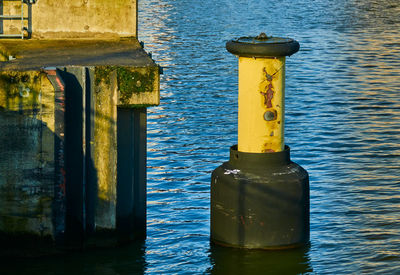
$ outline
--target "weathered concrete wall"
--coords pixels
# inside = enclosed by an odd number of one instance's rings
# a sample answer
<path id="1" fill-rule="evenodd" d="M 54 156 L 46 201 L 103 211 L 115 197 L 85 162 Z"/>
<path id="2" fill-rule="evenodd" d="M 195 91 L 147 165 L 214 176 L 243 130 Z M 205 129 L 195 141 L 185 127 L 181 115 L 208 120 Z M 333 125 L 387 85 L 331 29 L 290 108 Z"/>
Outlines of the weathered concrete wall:
<path id="1" fill-rule="evenodd" d="M 143 49 L 137 40 L 137 0 L 37 0 L 35 4 L 29 5 L 23 22 L 28 34 L 32 34 L 32 40 L 2 40 L 0 46 L 0 242 L 13 236 L 9 247 L 2 245 L 0 255 L 10 247 L 25 245 L 24 241 L 16 245 L 17 240 L 47 240 L 51 247 L 55 243 L 71 247 L 96 246 L 117 241 L 121 234 L 127 240 L 145 237 L 146 213 L 145 181 L 146 165 L 146 107 L 159 105 L 159 68 Z M 0 34 L 18 34 L 21 30 L 21 22 L 10 20 L 0 20 Z M 17 15 L 20 11 L 20 1 L 0 1 L 0 15 Z"/>
<path id="2" fill-rule="evenodd" d="M 94 237 L 86 240 L 88 245 L 115 244 L 117 240 L 118 214 L 117 203 L 131 206 L 122 210 L 130 214 L 120 219 L 132 220 L 134 201 L 139 204 L 135 211 L 140 212 L 140 223 L 137 235 L 142 237 L 146 234 L 140 231 L 145 225 L 145 194 L 138 198 L 138 191 L 126 196 L 121 203 L 117 198 L 119 150 L 128 151 L 127 159 L 121 158 L 124 165 L 121 170 L 132 174 L 140 185 L 145 187 L 145 138 L 140 140 L 140 146 L 136 145 L 133 136 L 127 139 L 126 144 L 134 144 L 127 148 L 118 145 L 118 133 L 125 135 L 138 132 L 141 136 L 145 137 L 145 123 L 134 115 L 123 122 L 124 130 L 118 132 L 117 125 L 121 119 L 118 115 L 118 108 L 141 110 L 140 115 L 146 117 L 145 107 L 159 104 L 159 68 L 153 65 L 146 67 L 112 66 L 73 66 L 34 71 L 0 71 L 0 240 L 4 240 L 12 236 L 16 241 L 24 236 L 28 239 L 36 238 L 75 247 L 80 246 L 86 237 Z M 122 185 L 133 192 L 132 182 L 133 176 L 119 178 Z M 119 223 L 131 230 L 133 225 L 124 220 Z M 141 148 L 139 153 L 132 153 L 136 148 Z M 134 154 L 138 155 L 133 163 L 131 158 Z M 134 238 L 136 234 L 128 234 Z"/>
<path id="3" fill-rule="evenodd" d="M 18 72 L 6 73 L 2 72 L 0 76 L 0 231 L 5 231 L 14 234 L 30 234 L 44 237 L 53 235 L 52 208 L 52 203 L 54 188 L 54 91 L 45 75 L 39 72 Z"/>
<path id="4" fill-rule="evenodd" d="M 25 15 L 24 26 L 32 32 L 32 37 L 41 39 L 78 38 L 101 38 L 124 37 L 137 36 L 137 0 L 38 0 L 36 3 L 29 6 L 25 5 Z M 14 1 L 10 2 L 2 0 L 3 8 L 1 9 L 5 15 L 20 15 L 20 1 Z M 3 25 L 4 33 L 20 33 L 21 27 L 21 23 L 16 20 L 4 20 Z"/>

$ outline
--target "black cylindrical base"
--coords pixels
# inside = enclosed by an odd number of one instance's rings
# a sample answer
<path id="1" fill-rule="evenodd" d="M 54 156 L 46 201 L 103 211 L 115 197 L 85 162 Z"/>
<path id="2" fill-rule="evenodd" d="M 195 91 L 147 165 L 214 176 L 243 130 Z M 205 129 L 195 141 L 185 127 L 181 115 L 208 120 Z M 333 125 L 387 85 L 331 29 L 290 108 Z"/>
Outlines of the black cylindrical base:
<path id="1" fill-rule="evenodd" d="M 246 153 L 237 151 L 237 146 L 232 146 L 230 153 L 230 160 L 213 171 L 211 186 L 211 241 L 217 244 L 236 247 L 264 249 L 280 249 L 301 246 L 309 242 L 309 182 L 308 173 L 300 166 L 290 160 L 290 149 L 286 146 L 285 151 L 273 153 Z"/>

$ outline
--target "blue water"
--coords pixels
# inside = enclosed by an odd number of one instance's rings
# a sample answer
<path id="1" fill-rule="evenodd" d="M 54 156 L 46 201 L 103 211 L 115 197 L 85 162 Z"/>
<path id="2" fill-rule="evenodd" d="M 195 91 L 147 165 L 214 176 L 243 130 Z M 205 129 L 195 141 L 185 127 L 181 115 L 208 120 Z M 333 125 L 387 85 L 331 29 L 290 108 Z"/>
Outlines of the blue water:
<path id="1" fill-rule="evenodd" d="M 145 42 L 145 48 L 165 70 L 161 80 L 161 105 L 148 110 L 148 238 L 145 245 L 145 273 L 195 273 L 242 274 L 279 273 L 283 274 L 310 273 L 400 273 L 400 1 L 348 1 L 344 0 L 324 1 L 293 1 L 185 0 L 141 0 L 139 4 L 139 39 Z M 256 35 L 262 32 L 276 36 L 287 36 L 300 41 L 301 51 L 287 59 L 286 86 L 286 143 L 292 147 L 292 158 L 309 171 L 311 190 L 311 245 L 303 250 L 288 252 L 256 252 L 209 248 L 209 204 L 210 172 L 228 158 L 229 147 L 237 142 L 237 58 L 226 51 L 225 42 L 235 37 Z"/>
<path id="2" fill-rule="evenodd" d="M 196 274 L 350 274 L 371 273 L 400 274 L 400 1 L 296 0 L 268 1 L 218 0 L 139 0 L 139 40 L 144 41 L 145 48 L 164 69 L 161 79 L 161 105 L 148 110 L 148 236 L 145 243 L 120 248 L 86 252 L 43 260 L 29 260 L 31 273 L 48 274 Z M 212 170 L 228 159 L 229 149 L 237 140 L 237 59 L 225 50 L 226 41 L 235 37 L 257 35 L 262 31 L 269 35 L 290 37 L 299 41 L 302 47 L 298 53 L 287 59 L 286 76 L 286 143 L 291 146 L 292 159 L 307 169 L 310 175 L 311 213 L 311 242 L 308 247 L 285 251 L 252 251 L 214 247 L 209 244 L 209 225 L 210 177 Z"/>

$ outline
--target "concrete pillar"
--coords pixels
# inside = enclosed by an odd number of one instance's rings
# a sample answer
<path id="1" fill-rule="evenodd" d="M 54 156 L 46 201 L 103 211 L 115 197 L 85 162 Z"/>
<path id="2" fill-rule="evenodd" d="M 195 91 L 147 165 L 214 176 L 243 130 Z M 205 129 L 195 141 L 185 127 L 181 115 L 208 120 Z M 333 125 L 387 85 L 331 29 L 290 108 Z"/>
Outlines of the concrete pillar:
<path id="1" fill-rule="evenodd" d="M 19 254 L 22 247 L 35 254 L 39 253 L 35 247 L 43 248 L 42 253 L 50 253 L 54 249 L 65 247 L 74 249 L 89 246 L 103 246 L 146 237 L 146 106 L 158 104 L 158 77 L 158 67 L 138 68 L 73 66 L 67 67 L 49 68 L 42 72 L 2 72 L 0 79 L 0 136 L 1 140 L 0 177 L 0 237 L 8 242 L 8 247 L 16 247 Z M 17 240 L 29 240 L 32 245 L 26 247 L 28 241 L 16 245 Z M 127 80 L 141 83 L 129 91 L 132 84 Z M 44 240 L 48 245 L 44 249 Z"/>
<path id="2" fill-rule="evenodd" d="M 137 0 L 131 0 L 40 0 L 30 4 L 13 1 L 0 0 L 0 38 L 10 37 L 23 29 L 23 40 L 3 39 L 0 48 L 0 238 L 3 245 L 0 254 L 48 254 L 63 248 L 76 248 L 113 245 L 120 241 L 146 237 L 146 108 L 159 104 L 159 68 L 143 49 L 137 39 Z M 20 11 L 24 8 L 24 20 L 2 20 L 1 16 L 12 15 Z"/>

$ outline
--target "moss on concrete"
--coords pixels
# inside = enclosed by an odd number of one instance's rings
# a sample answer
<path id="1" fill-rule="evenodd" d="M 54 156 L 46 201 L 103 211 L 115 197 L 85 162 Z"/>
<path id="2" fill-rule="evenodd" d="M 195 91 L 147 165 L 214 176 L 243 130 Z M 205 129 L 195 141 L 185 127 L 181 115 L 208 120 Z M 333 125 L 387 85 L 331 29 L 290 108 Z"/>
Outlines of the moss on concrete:
<path id="1" fill-rule="evenodd" d="M 41 73 L 33 71 L 29 72 L 18 72 L 14 71 L 12 72 L 0 72 L 0 107 L 10 111 L 14 111 L 24 109 L 31 109 L 38 105 L 38 96 L 40 92 L 41 80 Z"/>
<path id="2" fill-rule="evenodd" d="M 158 86 L 159 80 L 158 74 L 159 74 L 157 66 L 147 67 L 135 67 L 113 66 L 97 66 L 95 69 L 95 82 L 97 86 L 103 83 L 109 86 L 112 77 L 111 73 L 116 73 L 116 78 L 118 93 L 118 105 L 126 107 L 146 107 L 158 105 L 159 97 L 159 90 Z"/>
<path id="3" fill-rule="evenodd" d="M 115 70 L 114 66 L 96 66 L 95 69 L 95 82 L 96 86 L 100 85 L 101 82 L 103 82 L 108 85 L 110 84 L 110 73 L 114 71 Z"/>
<path id="4" fill-rule="evenodd" d="M 95 68 L 95 81 L 97 86 L 103 81 L 109 85 L 110 83 L 110 73 L 117 71 L 117 79 L 118 89 L 121 94 L 121 98 L 125 99 L 129 99 L 133 93 L 151 92 L 153 90 L 154 82 L 154 74 L 150 67 L 146 70 L 139 71 L 135 68 L 131 68 L 118 66 L 99 66 Z"/>
<path id="5" fill-rule="evenodd" d="M 120 92 L 120 100 L 125 101 L 130 99 L 133 93 L 137 93 L 150 92 L 153 90 L 154 82 L 154 75 L 151 70 L 148 70 L 143 73 L 141 72 L 128 69 L 122 67 L 118 67 L 117 72 L 118 88 Z"/>

